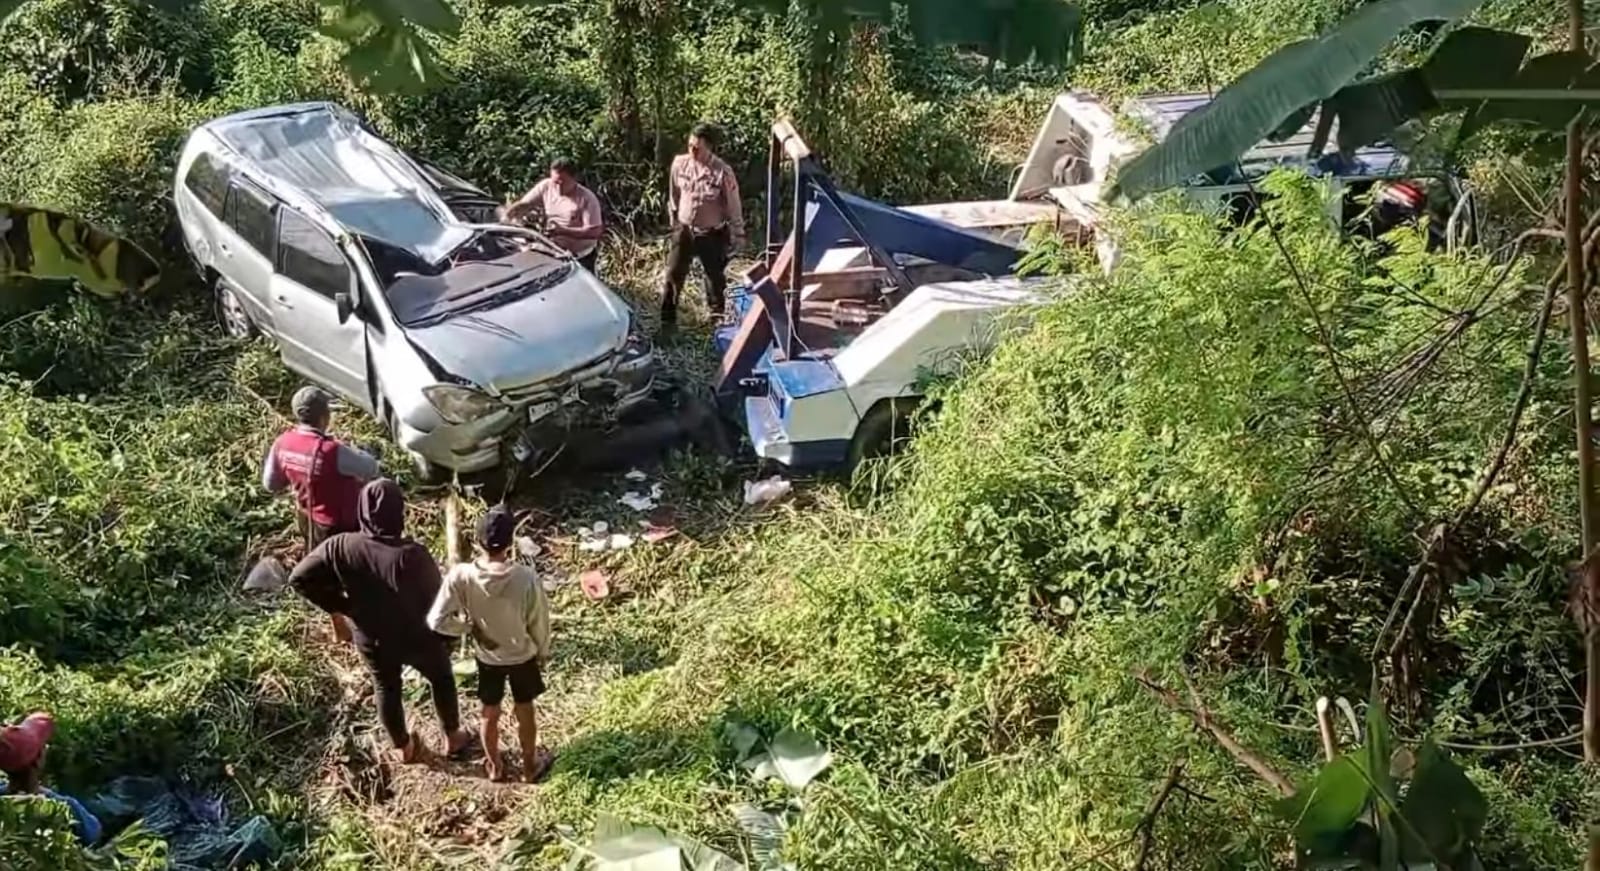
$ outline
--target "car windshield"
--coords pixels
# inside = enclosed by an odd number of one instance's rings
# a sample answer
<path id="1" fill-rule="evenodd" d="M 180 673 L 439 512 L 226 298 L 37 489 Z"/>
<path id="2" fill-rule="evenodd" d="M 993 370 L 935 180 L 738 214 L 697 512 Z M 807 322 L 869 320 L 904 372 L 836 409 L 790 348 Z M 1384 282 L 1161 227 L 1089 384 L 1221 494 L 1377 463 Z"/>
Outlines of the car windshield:
<path id="1" fill-rule="evenodd" d="M 398 270 L 385 277 L 387 298 L 397 320 L 405 327 L 425 327 L 465 314 L 494 308 L 542 292 L 563 282 L 574 272 L 575 264 L 568 259 L 555 257 L 536 249 L 514 251 L 501 257 L 466 260 L 452 258 L 453 263 L 427 271 Z M 383 256 L 374 254 L 373 261 L 376 266 Z M 380 275 L 384 275 L 384 267 L 378 266 Z M 374 246 L 368 244 L 370 254 Z"/>

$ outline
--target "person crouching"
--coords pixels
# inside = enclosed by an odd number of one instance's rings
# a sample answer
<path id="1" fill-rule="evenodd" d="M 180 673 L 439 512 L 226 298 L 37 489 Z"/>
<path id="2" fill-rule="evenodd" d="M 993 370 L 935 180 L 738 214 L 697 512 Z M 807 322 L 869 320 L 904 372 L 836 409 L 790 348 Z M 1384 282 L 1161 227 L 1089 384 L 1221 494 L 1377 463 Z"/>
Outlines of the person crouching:
<path id="1" fill-rule="evenodd" d="M 62 802 L 70 810 L 75 835 L 83 844 L 92 845 L 101 840 L 102 824 L 82 803 L 70 796 L 54 792 L 42 785 L 42 771 L 48 743 L 54 732 L 54 720 L 48 713 L 36 712 L 29 715 L 18 724 L 0 727 L 0 773 L 4 773 L 6 779 L 0 782 L 0 796 L 20 798 L 35 797 Z"/>
<path id="2" fill-rule="evenodd" d="M 482 735 L 486 759 L 486 774 L 495 781 L 504 775 L 499 743 L 501 706 L 509 682 L 523 755 L 523 777 L 530 783 L 538 780 L 549 765 L 549 756 L 538 747 L 534 700 L 545 691 L 542 673 L 550 658 L 549 606 L 540 581 L 533 568 L 512 561 L 515 519 L 507 508 L 497 505 L 481 519 L 476 540 L 482 553 L 473 562 L 458 564 L 448 571 L 427 619 L 433 631 L 452 636 L 471 635 L 476 645 L 477 694 L 482 704 Z"/>

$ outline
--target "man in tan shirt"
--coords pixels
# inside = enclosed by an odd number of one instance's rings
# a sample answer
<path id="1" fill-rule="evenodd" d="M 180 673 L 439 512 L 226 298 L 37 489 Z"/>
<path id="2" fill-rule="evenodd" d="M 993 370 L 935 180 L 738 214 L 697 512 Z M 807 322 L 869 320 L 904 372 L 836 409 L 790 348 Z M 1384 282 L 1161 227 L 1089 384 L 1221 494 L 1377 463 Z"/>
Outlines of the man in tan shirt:
<path id="1" fill-rule="evenodd" d="M 698 259 L 705 273 L 705 299 L 709 317 L 717 321 L 723 313 L 727 263 L 732 250 L 743 242 L 744 234 L 739 188 L 734 172 L 714 151 L 717 134 L 715 128 L 703 123 L 695 127 L 688 138 L 688 152 L 674 158 L 669 173 L 669 198 L 672 232 L 665 279 L 662 292 L 661 315 L 663 326 L 675 325 L 678 299 L 693 260 Z"/>
<path id="2" fill-rule="evenodd" d="M 554 242 L 573 254 L 582 266 L 592 272 L 596 269 L 598 245 L 604 230 L 600 204 L 596 196 L 576 180 L 576 163 L 565 157 L 552 161 L 548 177 L 540 181 L 524 196 L 504 209 L 503 220 L 514 221 L 532 213 L 538 220 L 534 225 Z"/>

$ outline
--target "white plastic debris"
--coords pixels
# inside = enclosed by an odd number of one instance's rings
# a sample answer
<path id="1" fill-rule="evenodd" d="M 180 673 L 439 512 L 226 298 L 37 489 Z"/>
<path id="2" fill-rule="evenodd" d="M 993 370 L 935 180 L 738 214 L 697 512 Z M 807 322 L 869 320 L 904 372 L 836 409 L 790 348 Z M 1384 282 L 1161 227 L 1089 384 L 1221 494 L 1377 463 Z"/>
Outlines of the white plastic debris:
<path id="1" fill-rule="evenodd" d="M 618 503 L 637 511 L 643 512 L 653 510 L 657 505 L 654 496 L 647 496 L 634 491 L 629 491 L 618 499 Z"/>
<path id="2" fill-rule="evenodd" d="M 634 469 L 625 474 L 626 480 L 636 482 L 642 482 L 648 479 L 648 474 L 638 469 Z"/>
<path id="3" fill-rule="evenodd" d="M 624 550 L 631 547 L 634 543 L 634 537 L 624 534 L 612 534 L 607 540 L 609 549 L 615 551 Z"/>
<path id="4" fill-rule="evenodd" d="M 609 524 L 603 521 L 598 521 L 592 525 L 591 530 L 594 535 L 601 535 L 606 534 L 609 530 Z"/>
<path id="5" fill-rule="evenodd" d="M 777 500 L 788 494 L 792 488 L 792 483 L 779 476 L 774 476 L 764 480 L 752 482 L 744 482 L 744 501 L 746 505 L 753 506 L 767 504 Z"/>
<path id="6" fill-rule="evenodd" d="M 657 501 L 661 500 L 664 492 L 664 486 L 660 483 L 654 483 L 651 488 L 650 493 L 650 498 Z"/>
<path id="7" fill-rule="evenodd" d="M 537 544 L 531 536 L 519 536 L 516 540 L 516 544 L 517 550 L 520 556 L 525 559 L 532 559 L 538 555 L 541 551 L 541 547 Z"/>
<path id="8" fill-rule="evenodd" d="M 609 538 L 591 538 L 581 541 L 578 545 L 578 549 L 583 552 L 598 553 L 605 552 L 609 547 Z"/>

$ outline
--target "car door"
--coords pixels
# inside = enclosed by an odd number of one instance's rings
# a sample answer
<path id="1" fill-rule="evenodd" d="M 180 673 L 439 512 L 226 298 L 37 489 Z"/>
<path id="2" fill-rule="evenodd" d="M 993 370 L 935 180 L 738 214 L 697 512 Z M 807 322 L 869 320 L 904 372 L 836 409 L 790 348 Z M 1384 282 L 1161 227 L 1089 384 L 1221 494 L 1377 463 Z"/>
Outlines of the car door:
<path id="1" fill-rule="evenodd" d="M 272 277 L 271 303 L 276 323 L 280 326 L 280 348 L 286 366 L 339 393 L 358 406 L 371 411 L 366 379 L 365 321 L 357 314 L 340 323 L 335 295 L 348 294 L 355 300 L 355 272 L 334 239 L 303 215 L 287 207 L 278 208 L 275 273 Z"/>
<path id="2" fill-rule="evenodd" d="M 275 333 L 269 294 L 275 251 L 275 214 L 277 206 L 275 198 L 243 177 L 236 176 L 229 181 L 225 202 L 223 226 L 217 229 L 212 263 L 219 273 L 240 291 L 258 324 Z"/>

